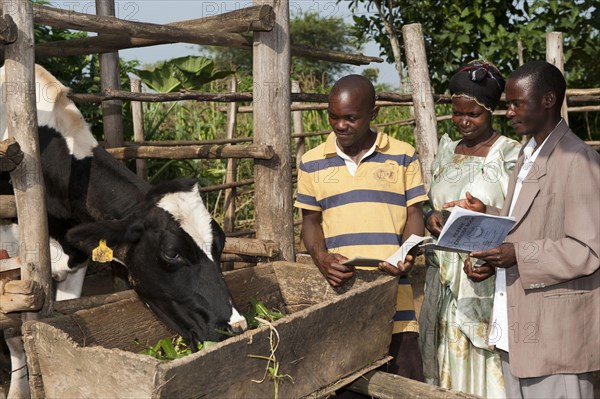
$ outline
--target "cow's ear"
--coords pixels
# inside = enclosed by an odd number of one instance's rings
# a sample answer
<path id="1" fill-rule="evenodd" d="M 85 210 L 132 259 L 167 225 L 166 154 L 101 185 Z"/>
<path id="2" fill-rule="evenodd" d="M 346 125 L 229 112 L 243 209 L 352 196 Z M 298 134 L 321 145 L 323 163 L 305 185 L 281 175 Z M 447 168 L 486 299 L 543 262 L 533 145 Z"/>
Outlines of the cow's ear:
<path id="1" fill-rule="evenodd" d="M 65 236 L 68 244 L 90 255 L 93 249 L 98 247 L 100 240 L 105 240 L 107 245 L 113 249 L 139 241 L 144 231 L 143 225 L 127 219 L 121 220 L 101 221 L 79 225 L 70 229 Z"/>
<path id="2" fill-rule="evenodd" d="M 220 259 L 225 245 L 225 234 L 219 224 L 213 219 L 211 221 L 211 227 L 213 232 L 213 236 L 212 251 L 213 258 L 217 263 Z"/>

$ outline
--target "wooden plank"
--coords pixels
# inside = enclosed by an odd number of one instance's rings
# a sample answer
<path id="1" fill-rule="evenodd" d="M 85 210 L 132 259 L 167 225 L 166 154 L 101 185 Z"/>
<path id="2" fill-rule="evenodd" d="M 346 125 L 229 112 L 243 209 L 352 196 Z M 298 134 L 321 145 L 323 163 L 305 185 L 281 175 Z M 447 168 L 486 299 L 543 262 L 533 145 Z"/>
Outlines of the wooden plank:
<path id="1" fill-rule="evenodd" d="M 197 35 L 217 33 L 243 33 L 255 31 L 270 31 L 274 24 L 274 16 L 270 6 L 252 6 L 217 15 L 204 18 L 194 19 L 166 24 L 168 26 L 193 30 Z M 38 56 L 50 56 L 49 52 L 64 50 L 68 51 L 73 50 L 85 53 L 89 53 L 93 49 L 115 50 L 136 47 L 142 47 L 170 43 L 168 40 L 152 38 L 147 39 L 121 35 L 107 35 L 42 44 L 37 46 L 36 51 Z M 240 37 L 236 37 L 236 43 L 250 47 L 251 43 Z M 227 43 L 231 38 L 227 36 L 222 37 L 223 44 Z"/>
<path id="2" fill-rule="evenodd" d="M 410 79 L 416 125 L 415 132 L 415 140 L 425 186 L 427 192 L 431 183 L 432 176 L 430 172 L 438 145 L 435 106 L 433 98 L 423 36 L 420 23 L 403 25 L 402 29 L 408 69 Z"/>
<path id="3" fill-rule="evenodd" d="M 16 257 L 4 259 L 0 259 L 0 280 L 7 279 L 11 280 L 20 279 L 21 271 L 22 266 L 20 257 Z"/>
<path id="4" fill-rule="evenodd" d="M 257 238 L 280 242 L 282 260 L 294 260 L 294 242 L 292 192 L 292 172 L 290 102 L 291 87 L 290 76 L 291 61 L 289 19 L 289 1 L 270 1 L 254 0 L 255 5 L 270 4 L 275 12 L 277 25 L 272 32 L 255 32 L 254 37 L 255 41 L 253 57 L 253 89 L 254 107 L 253 128 L 255 144 L 268 145 L 273 148 L 275 155 L 271 160 L 255 160 L 255 217 L 257 229 Z"/>
<path id="5" fill-rule="evenodd" d="M 277 257 L 280 251 L 279 244 L 274 241 L 249 238 L 244 238 L 228 237 L 227 236 L 223 253 L 230 253 L 254 256 L 262 256 L 272 258 Z"/>
<path id="6" fill-rule="evenodd" d="M 120 301 L 126 299 L 134 299 L 138 297 L 133 290 L 128 290 L 112 294 L 101 295 L 89 297 L 85 297 L 62 301 L 55 302 L 54 310 L 56 313 L 69 314 L 82 310 L 96 307 Z M 0 331 L 11 328 L 20 328 L 21 324 L 20 315 L 0 314 Z"/>
<path id="7" fill-rule="evenodd" d="M 561 32 L 548 32 L 546 35 L 546 60 L 550 63 L 554 65 L 564 74 L 564 64 L 563 41 L 563 36 Z M 568 125 L 568 118 L 567 101 L 566 96 L 561 107 L 561 115 L 564 120 Z"/>
<path id="8" fill-rule="evenodd" d="M 262 144 L 249 144 L 245 145 L 206 145 L 170 147 L 166 146 L 147 146 L 125 147 L 109 148 L 105 149 L 116 159 L 130 159 L 134 158 L 139 159 L 212 159 L 235 158 L 250 158 L 268 160 L 274 157 L 274 151 L 271 146 Z"/>
<path id="9" fill-rule="evenodd" d="M 396 375 L 379 371 L 371 371 L 362 376 L 346 387 L 347 389 L 370 397 L 379 398 L 399 398 L 422 399 L 477 399 L 481 397 L 460 392 L 449 390 L 420 382 Z"/>
<path id="10" fill-rule="evenodd" d="M 320 389 L 304 397 L 303 399 L 328 399 L 338 390 L 345 387 L 352 382 L 361 377 L 368 372 L 373 370 L 385 364 L 394 358 L 390 356 L 387 356 L 382 359 L 367 366 L 358 371 L 347 376 L 326 387 Z"/>
<path id="11" fill-rule="evenodd" d="M 161 362 L 129 351 L 138 352 L 133 338 L 145 337 L 149 343 L 162 337 L 167 331 L 153 321 L 155 316 L 140 302 L 126 300 L 104 307 L 46 320 L 41 323 L 25 323 L 24 340 L 32 343 L 32 355 L 40 366 L 39 372 L 43 374 L 47 397 L 150 397 L 159 398 L 182 397 L 234 397 L 255 398 L 272 397 L 274 388 L 271 380 L 259 384 L 251 380 L 261 380 L 267 366 L 266 361 L 252 356 L 270 356 L 271 329 L 265 326 L 228 339 L 202 351 L 171 362 Z M 347 292 L 285 317 L 272 324 L 281 338 L 275 355 L 280 365 L 279 373 L 292 375 L 293 381 L 286 378 L 279 386 L 279 397 L 301 397 L 331 384 L 387 355 L 391 332 L 397 281 L 389 276 L 380 275 L 378 280 L 365 283 Z M 314 267 L 295 274 L 288 273 L 295 265 L 288 262 L 278 262 L 224 274 L 236 302 L 245 302 L 252 295 L 272 306 L 280 302 L 279 285 L 282 279 L 297 280 L 286 285 L 292 288 L 304 283 L 306 274 L 321 275 Z M 77 372 L 78 384 L 73 384 L 70 374 Z M 364 343 L 364 336 L 374 337 Z M 323 298 L 321 293 L 311 300 Z"/>
<path id="12" fill-rule="evenodd" d="M 152 384 L 136 385 L 136 381 L 147 381 L 152 379 L 158 360 L 126 351 L 111 351 L 101 347 L 80 347 L 96 340 L 95 337 L 99 330 L 90 335 L 88 320 L 76 315 L 61 319 L 60 328 L 45 323 L 25 324 L 23 337 L 27 350 L 28 357 L 39 366 L 35 371 L 29 370 L 30 377 L 43 375 L 44 382 L 42 398 L 60 398 L 64 397 L 83 398 L 105 397 L 109 398 L 152 398 Z M 108 320 L 108 325 L 104 327 L 107 333 L 115 335 L 132 331 L 129 325 Z M 133 317 L 134 326 L 140 328 L 138 315 L 132 312 L 125 313 Z M 127 310 L 117 307 L 117 311 L 112 315 L 117 318 Z M 150 312 L 141 306 L 139 314 L 150 317 Z M 97 380 L 99 384 L 80 384 L 86 380 Z M 147 333 L 150 338 L 155 331 L 148 329 L 137 330 Z M 74 374 L 64 373 L 63 364 Z M 71 334 L 77 336 L 78 342 L 73 341 Z M 61 328 L 71 328 L 68 333 Z"/>
<path id="13" fill-rule="evenodd" d="M 0 280 L 0 312 L 4 313 L 21 312 L 36 312 L 44 305 L 44 292 L 40 284 L 32 280 Z"/>
<path id="14" fill-rule="evenodd" d="M 224 277 L 237 309 L 243 312 L 247 311 L 249 307 L 249 298 L 253 296 L 260 299 L 265 305 L 271 308 L 276 308 L 285 311 L 285 304 L 280 290 L 278 284 L 278 279 L 272 264 L 250 267 L 238 270 L 228 271 L 224 272 Z"/>
<path id="15" fill-rule="evenodd" d="M 279 346 L 275 355 L 278 360 L 280 373 L 290 375 L 294 380 L 284 379 L 279 385 L 279 397 L 301 397 L 309 394 L 317 388 L 328 385 L 376 360 L 386 356 L 391 332 L 390 316 L 393 312 L 393 299 L 397 285 L 395 279 L 387 277 L 387 282 L 375 289 L 369 290 L 373 285 L 366 284 L 343 295 L 293 314 L 273 324 L 280 337 Z M 184 359 L 180 364 L 168 363 L 160 365 L 158 397 L 186 397 L 208 393 L 214 397 L 233 397 L 256 398 L 273 397 L 273 382 L 268 379 L 260 384 L 251 382 L 263 378 L 266 365 L 264 360 L 251 358 L 256 355 L 269 356 L 269 330 L 265 326 L 236 337 L 232 338 L 203 353 L 203 361 L 215 366 L 203 368 L 200 374 L 191 359 Z M 360 308 L 360 320 L 349 321 L 348 314 L 356 314 Z M 231 359 L 235 359 L 235 368 L 232 376 Z M 202 393 L 192 385 L 201 383 Z M 224 359 L 228 359 L 225 367 L 220 366 Z M 169 383 L 171 378 L 176 378 L 178 383 Z M 365 335 L 373 338 L 365 342 Z"/>
<path id="16" fill-rule="evenodd" d="M 36 23 L 57 27 L 76 30 L 134 37 L 154 40 L 158 37 L 169 42 L 180 42 L 205 45 L 217 45 L 226 43 L 233 47 L 248 46 L 247 40 L 238 34 L 204 32 L 200 34 L 193 29 L 172 26 L 130 21 L 108 16 L 98 16 L 76 12 L 71 10 L 64 10 L 38 5 L 36 9 Z M 114 52 L 115 48 L 109 51 Z"/>

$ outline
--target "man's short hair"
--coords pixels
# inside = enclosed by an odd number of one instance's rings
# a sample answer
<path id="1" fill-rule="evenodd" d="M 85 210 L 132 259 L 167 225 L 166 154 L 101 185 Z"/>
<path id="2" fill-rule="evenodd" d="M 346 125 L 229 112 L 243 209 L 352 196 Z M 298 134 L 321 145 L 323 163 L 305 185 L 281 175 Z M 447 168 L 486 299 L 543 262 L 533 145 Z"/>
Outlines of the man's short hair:
<path id="1" fill-rule="evenodd" d="M 562 105 L 566 91 L 566 81 L 561 71 L 554 65 L 546 61 L 541 60 L 539 61 L 531 61 L 524 64 L 516 69 L 509 75 L 509 79 L 520 79 L 525 78 L 530 79 L 532 84 L 536 91 L 536 93 L 542 95 L 549 91 L 553 91 L 557 97 L 557 104 Z"/>

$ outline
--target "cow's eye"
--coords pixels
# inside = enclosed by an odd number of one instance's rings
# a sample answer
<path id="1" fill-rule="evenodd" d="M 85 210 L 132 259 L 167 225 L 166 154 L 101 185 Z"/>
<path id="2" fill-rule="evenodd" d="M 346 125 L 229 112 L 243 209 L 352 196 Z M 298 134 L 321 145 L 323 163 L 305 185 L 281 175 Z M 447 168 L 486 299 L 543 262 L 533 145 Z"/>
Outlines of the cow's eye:
<path id="1" fill-rule="evenodd" d="M 181 255 L 176 251 L 170 249 L 163 252 L 163 257 L 164 255 L 165 260 L 170 261 L 176 261 L 180 259 L 181 259 Z"/>

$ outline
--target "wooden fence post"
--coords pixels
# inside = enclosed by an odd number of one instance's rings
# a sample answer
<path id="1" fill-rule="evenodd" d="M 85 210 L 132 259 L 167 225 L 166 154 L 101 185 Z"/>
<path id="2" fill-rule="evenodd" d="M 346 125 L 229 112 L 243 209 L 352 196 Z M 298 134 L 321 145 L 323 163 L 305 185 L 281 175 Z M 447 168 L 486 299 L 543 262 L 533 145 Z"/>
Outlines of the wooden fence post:
<path id="1" fill-rule="evenodd" d="M 124 140 L 122 118 L 122 100 L 108 100 L 102 102 L 102 108 L 105 146 L 108 148 L 123 146 Z M 110 89 L 120 90 L 120 69 L 118 52 L 99 54 L 101 79 L 101 90 Z M 114 0 L 95 0 L 96 7 L 98 16 L 115 16 L 115 5 Z"/>
<path id="2" fill-rule="evenodd" d="M 141 102 L 132 100 L 131 105 L 133 127 L 134 141 L 137 142 L 142 142 L 145 140 L 144 135 L 143 107 Z M 144 180 L 148 180 L 148 176 L 147 161 L 144 159 L 136 159 L 136 167 L 137 175 Z M 141 93 L 141 79 L 137 78 L 132 78 L 130 82 L 131 86 L 131 92 L 136 93 Z"/>
<path id="3" fill-rule="evenodd" d="M 225 190 L 224 203 L 224 217 L 223 226 L 225 233 L 232 233 L 235 229 L 235 215 L 237 188 L 233 187 Z M 235 138 L 237 125 L 237 102 L 230 102 L 227 106 L 227 114 L 226 135 L 229 140 Z M 237 160 L 232 157 L 227 160 L 225 184 L 234 183 L 237 179 Z M 229 82 L 229 92 L 233 93 L 237 92 L 237 78 L 233 75 Z M 222 262 L 222 271 L 233 270 L 234 262 Z"/>
<path id="4" fill-rule="evenodd" d="M 293 126 L 294 130 L 294 134 L 300 135 L 304 133 L 304 128 L 302 118 L 302 111 L 292 111 Z M 301 158 L 304 154 L 306 150 L 305 141 L 305 137 L 296 137 L 295 141 L 296 153 L 296 167 L 298 168 Z M 291 86 L 292 93 L 301 93 L 301 89 L 298 81 L 292 79 Z"/>
<path id="5" fill-rule="evenodd" d="M 270 160 L 255 160 L 255 218 L 257 238 L 279 242 L 283 260 L 294 261 L 294 240 L 292 196 L 291 115 L 290 77 L 291 63 L 289 18 L 289 0 L 254 0 L 255 5 L 266 4 L 271 5 L 275 13 L 275 26 L 271 32 L 254 32 L 253 56 L 253 93 L 254 109 L 253 122 L 255 143 L 271 145 L 276 155 Z"/>
<path id="6" fill-rule="evenodd" d="M 41 166 L 37 121 L 34 49 L 34 31 L 32 3 L 28 0 L 2 0 L 3 12 L 10 15 L 18 28 L 16 42 L 5 46 L 5 83 L 2 101 L 6 101 L 7 119 L 7 127 L 9 135 L 15 138 L 24 154 L 24 158 L 17 168 L 10 173 L 16 200 L 20 232 L 19 237 L 20 246 L 19 251 L 22 263 L 21 272 L 21 279 L 31 281 L 39 285 L 44 295 L 43 307 L 37 312 L 24 312 L 20 314 L 23 321 L 40 319 L 50 315 L 53 308 L 53 295 L 47 218 L 44 181 Z M 43 397 L 43 385 L 37 361 L 28 355 L 27 360 L 29 380 L 29 392 L 19 392 L 15 394 L 37 398 Z M 5 332 L 7 338 L 14 334 L 19 336 L 18 329 Z M 30 341 L 24 341 L 25 348 L 30 349 Z"/>
<path id="7" fill-rule="evenodd" d="M 234 231 L 235 221 L 236 188 L 234 187 L 225 190 L 224 207 L 225 216 L 224 217 L 224 229 L 225 233 L 230 233 Z M 227 119 L 226 134 L 228 139 L 232 139 L 235 138 L 237 125 L 237 102 L 230 102 L 227 107 Z M 233 158 L 229 158 L 227 163 L 225 184 L 236 182 L 237 174 L 237 160 Z M 234 75 L 229 82 L 229 91 L 233 93 L 237 92 L 237 79 Z"/>
<path id="8" fill-rule="evenodd" d="M 563 43 L 563 39 L 562 32 L 548 32 L 546 36 L 546 60 L 550 63 L 556 66 L 564 74 L 564 62 Z M 562 105 L 561 111 L 561 115 L 568 125 L 567 98 L 566 100 L 566 95 Z"/>
<path id="9" fill-rule="evenodd" d="M 43 308 L 38 313 L 23 313 L 23 320 L 37 319 L 49 315 L 52 309 L 53 299 L 47 218 L 44 181 L 41 166 L 39 142 L 38 138 L 35 81 L 33 20 L 32 3 L 27 0 L 4 0 L 4 12 L 10 15 L 18 27 L 18 38 L 14 43 L 5 46 L 5 68 L 6 77 L 5 90 L 2 94 L 6 99 L 8 133 L 15 138 L 24 154 L 24 158 L 18 167 L 10 173 L 15 195 L 20 231 L 20 247 L 19 251 L 22 261 L 21 280 L 33 280 L 42 286 L 46 299 Z"/>
<path id="10" fill-rule="evenodd" d="M 426 55 L 423 36 L 420 23 L 404 25 L 402 29 L 412 93 L 416 127 L 415 132 L 416 147 L 421 165 L 424 183 L 428 191 L 432 178 L 431 169 L 438 143 L 437 132 L 437 123 Z"/>

